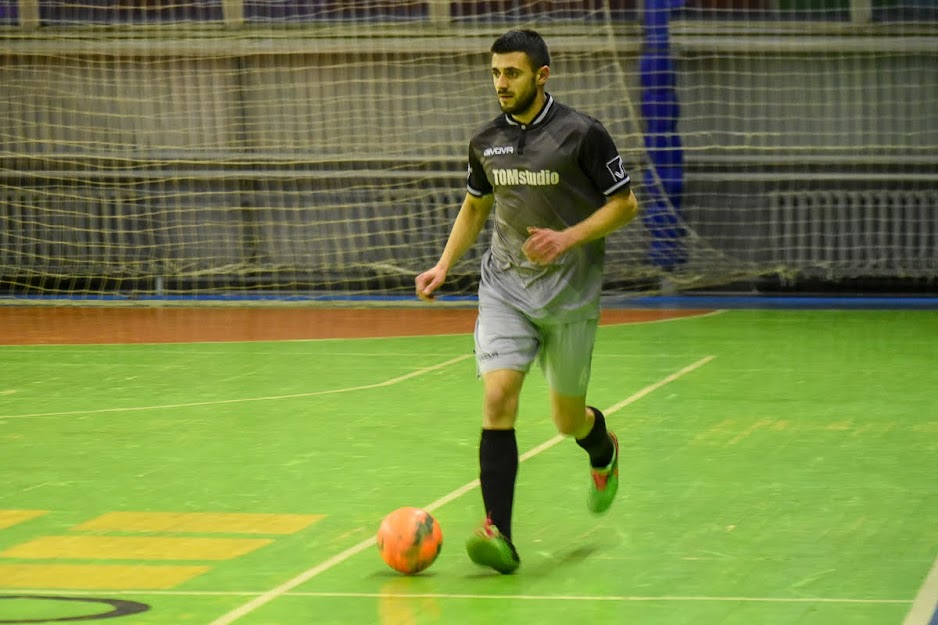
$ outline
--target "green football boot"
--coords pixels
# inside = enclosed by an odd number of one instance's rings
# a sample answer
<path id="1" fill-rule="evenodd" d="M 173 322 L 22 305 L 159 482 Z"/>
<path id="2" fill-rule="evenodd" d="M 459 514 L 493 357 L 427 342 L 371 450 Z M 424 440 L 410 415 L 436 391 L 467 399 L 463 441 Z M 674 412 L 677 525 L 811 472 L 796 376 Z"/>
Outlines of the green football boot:
<path id="1" fill-rule="evenodd" d="M 466 542 L 466 549 L 470 558 L 474 563 L 491 568 L 502 574 L 508 574 L 513 572 L 520 566 L 520 559 L 514 546 L 509 539 L 503 536 L 495 525 L 487 518 L 484 523 L 480 526 Z"/>
<path id="2" fill-rule="evenodd" d="M 597 514 L 605 512 L 611 505 L 617 492 L 619 483 L 618 467 L 619 459 L 619 447 L 617 437 L 611 431 L 607 433 L 612 441 L 614 450 L 613 457 L 609 465 L 604 468 L 590 468 L 591 481 L 587 504 L 590 511 Z"/>

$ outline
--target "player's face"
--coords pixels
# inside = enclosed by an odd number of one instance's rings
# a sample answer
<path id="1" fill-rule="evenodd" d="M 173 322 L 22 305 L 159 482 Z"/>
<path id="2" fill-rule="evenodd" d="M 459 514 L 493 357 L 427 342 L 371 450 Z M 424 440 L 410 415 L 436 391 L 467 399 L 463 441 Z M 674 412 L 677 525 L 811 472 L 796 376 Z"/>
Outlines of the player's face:
<path id="1" fill-rule="evenodd" d="M 516 117 L 535 112 L 530 110 L 534 105 L 538 95 L 539 89 L 546 81 L 547 68 L 532 69 L 528 56 L 522 51 L 502 54 L 493 54 L 491 68 L 492 75 L 501 110 Z"/>

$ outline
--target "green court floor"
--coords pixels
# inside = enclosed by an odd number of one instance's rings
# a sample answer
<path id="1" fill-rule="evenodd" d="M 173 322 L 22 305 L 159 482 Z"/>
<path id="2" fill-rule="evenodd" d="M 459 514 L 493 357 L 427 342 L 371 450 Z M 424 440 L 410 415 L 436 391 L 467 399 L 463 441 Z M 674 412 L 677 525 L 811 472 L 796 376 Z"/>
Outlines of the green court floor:
<path id="1" fill-rule="evenodd" d="M 116 625 L 522 624 L 901 625 L 917 601 L 934 601 L 924 584 L 938 553 L 938 313 L 921 311 L 734 311 L 665 322 L 602 327 L 596 349 L 590 402 L 605 411 L 622 444 L 621 497 L 602 518 L 586 512 L 586 456 L 573 442 L 554 437 L 541 372 L 534 370 L 523 393 L 518 433 L 523 458 L 517 487 L 515 537 L 523 567 L 512 577 L 477 569 L 465 556 L 462 543 L 484 514 L 476 485 L 481 387 L 475 376 L 471 335 L 381 339 L 100 346 L 0 346 L 0 623 L 68 622 L 108 617 Z M 381 562 L 372 539 L 383 515 L 400 506 L 425 506 L 439 519 L 445 536 L 442 555 L 429 570 L 415 577 L 400 577 Z"/>

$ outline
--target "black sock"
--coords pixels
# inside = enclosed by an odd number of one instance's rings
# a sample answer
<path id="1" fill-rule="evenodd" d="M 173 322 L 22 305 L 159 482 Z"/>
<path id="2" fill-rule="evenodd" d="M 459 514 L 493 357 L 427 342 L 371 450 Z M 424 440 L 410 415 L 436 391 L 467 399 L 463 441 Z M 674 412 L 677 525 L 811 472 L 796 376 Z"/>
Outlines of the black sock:
<path id="1" fill-rule="evenodd" d="M 606 429 L 605 418 L 601 411 L 593 407 L 589 407 L 595 416 L 594 425 L 590 432 L 582 439 L 576 439 L 577 444 L 582 448 L 586 450 L 589 455 L 591 466 L 595 468 L 603 468 L 608 466 L 612 462 L 614 451 L 614 447 Z"/>
<path id="2" fill-rule="evenodd" d="M 479 451 L 480 477 L 482 495 L 487 515 L 505 538 L 511 539 L 511 526 L 514 489 L 519 463 L 518 451 L 515 430 L 498 430 L 482 429 Z"/>

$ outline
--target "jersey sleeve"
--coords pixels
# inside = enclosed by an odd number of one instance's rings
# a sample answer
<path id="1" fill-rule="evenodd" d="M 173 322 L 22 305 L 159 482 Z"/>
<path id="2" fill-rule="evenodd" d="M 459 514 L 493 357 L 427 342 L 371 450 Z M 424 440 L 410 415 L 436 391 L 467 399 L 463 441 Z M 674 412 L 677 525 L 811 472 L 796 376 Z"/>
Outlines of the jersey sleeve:
<path id="1" fill-rule="evenodd" d="M 474 149 L 470 145 L 468 161 L 467 190 L 472 196 L 481 197 L 492 193 L 493 188 L 486 175 L 483 166 L 477 157 Z"/>
<path id="2" fill-rule="evenodd" d="M 606 197 L 629 190 L 630 176 L 625 170 L 623 162 L 614 141 L 607 131 L 599 122 L 594 120 L 588 130 L 581 146 L 579 160 L 581 168 Z"/>

